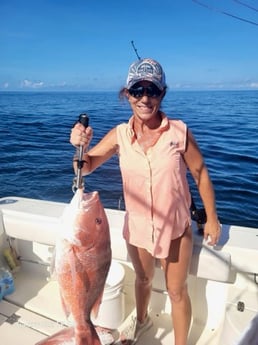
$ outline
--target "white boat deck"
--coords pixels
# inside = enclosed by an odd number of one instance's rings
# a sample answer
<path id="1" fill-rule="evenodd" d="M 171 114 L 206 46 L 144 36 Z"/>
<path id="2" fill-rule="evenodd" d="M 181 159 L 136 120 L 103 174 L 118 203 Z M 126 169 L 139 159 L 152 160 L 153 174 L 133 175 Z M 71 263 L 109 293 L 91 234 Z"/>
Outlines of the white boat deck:
<path id="1" fill-rule="evenodd" d="M 9 197 L 0 200 L 0 260 L 2 248 L 6 246 L 6 235 L 12 241 L 22 259 L 20 271 L 14 274 L 15 282 L 15 292 L 6 296 L 4 300 L 0 301 L 0 345 L 33 345 L 47 336 L 55 333 L 70 324 L 72 320 L 67 320 L 62 309 L 57 282 L 50 277 L 49 268 L 55 242 L 57 236 L 58 220 L 63 211 L 65 204 L 21 198 Z M 254 229 L 224 225 L 222 237 L 219 244 L 214 248 L 207 247 L 195 230 L 194 251 L 188 284 L 192 302 L 193 316 L 188 345 L 236 345 L 237 340 L 249 325 L 253 330 L 258 321 L 258 229 Z M 150 307 L 150 314 L 154 324 L 152 328 L 141 337 L 137 344 L 142 345 L 173 345 L 173 328 L 170 316 L 170 304 L 166 292 L 162 269 L 156 268 Z M 125 278 L 123 286 L 123 294 L 125 302 L 125 321 L 114 330 L 115 337 L 122 330 L 127 319 L 135 312 L 134 295 L 134 274 L 121 233 L 123 218 L 123 211 L 107 209 L 110 226 L 112 250 L 114 259 L 122 264 L 125 270 Z M 258 345 L 258 338 L 256 333 L 256 340 L 241 343 L 237 345 Z M 243 303 L 243 311 L 238 310 L 238 303 Z M 111 316 L 114 310 L 110 310 Z"/>
<path id="2" fill-rule="evenodd" d="M 16 289 L 14 293 L 8 296 L 0 302 L 0 326 L 1 344 L 6 345 L 20 345 L 22 338 L 22 343 L 28 345 L 32 345 L 49 335 L 53 334 L 71 323 L 69 319 L 67 320 L 61 306 L 58 285 L 55 280 L 46 281 L 46 275 L 39 271 L 35 272 L 35 269 L 28 269 L 31 264 L 26 264 L 26 269 L 21 269 L 15 276 L 15 283 Z M 149 312 L 153 322 L 152 328 L 141 337 L 138 343 L 140 345 L 173 345 L 173 330 L 169 313 L 152 310 Z M 202 324 L 195 323 L 191 330 L 189 342 L 189 345 L 207 344 L 212 345 L 219 345 L 214 333 L 219 334 L 220 330 L 206 329 L 205 331 Z M 127 316 L 129 319 L 134 312 L 133 289 L 133 278 L 131 268 L 127 266 L 127 281 L 125 281 L 124 290 L 126 304 L 125 317 L 125 323 Z M 123 323 L 118 330 L 113 330 L 114 337 L 118 337 L 118 331 L 123 328 Z M 153 292 L 154 305 L 155 303 L 155 294 L 160 294 Z"/>

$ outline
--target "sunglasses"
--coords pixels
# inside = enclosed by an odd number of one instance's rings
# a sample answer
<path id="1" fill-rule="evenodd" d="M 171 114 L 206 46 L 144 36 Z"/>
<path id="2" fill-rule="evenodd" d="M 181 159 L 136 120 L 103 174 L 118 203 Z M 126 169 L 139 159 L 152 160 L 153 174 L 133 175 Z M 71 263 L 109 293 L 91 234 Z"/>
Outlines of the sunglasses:
<path id="1" fill-rule="evenodd" d="M 140 98 L 144 96 L 145 94 L 149 97 L 155 98 L 159 97 L 162 93 L 163 91 L 159 89 L 156 85 L 151 85 L 146 87 L 140 86 L 136 87 L 132 87 L 129 89 L 128 90 L 129 94 L 135 98 Z"/>

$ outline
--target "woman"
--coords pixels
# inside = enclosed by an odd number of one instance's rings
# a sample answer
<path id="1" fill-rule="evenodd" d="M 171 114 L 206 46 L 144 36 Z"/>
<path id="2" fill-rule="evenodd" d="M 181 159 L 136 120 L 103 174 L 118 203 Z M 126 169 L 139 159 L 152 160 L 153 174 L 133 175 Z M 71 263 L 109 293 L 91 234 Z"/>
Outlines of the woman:
<path id="1" fill-rule="evenodd" d="M 85 153 L 92 137 L 92 127 L 85 128 L 79 123 L 72 129 L 70 141 L 74 146 L 83 145 L 84 150 L 82 174 L 89 174 L 115 154 L 118 154 L 123 183 L 123 187 L 126 211 L 123 233 L 136 275 L 135 286 L 136 308 L 136 317 L 121 335 L 121 340 L 128 340 L 134 343 L 138 340 L 139 336 L 153 324 L 148 315 L 148 306 L 150 299 L 155 260 L 159 258 L 164 272 L 167 289 L 172 305 L 172 320 L 176 345 L 186 345 L 191 319 L 191 305 L 186 284 L 192 251 L 192 243 L 191 222 L 189 209 L 191 201 L 186 175 L 187 169 L 189 169 L 196 183 L 206 211 L 207 219 L 204 230 L 204 235 L 210 245 L 215 245 L 219 239 L 220 233 L 220 224 L 217 217 L 213 187 L 201 153 L 191 132 L 181 120 L 170 120 L 160 109 L 161 103 L 166 93 L 166 87 L 165 75 L 161 66 L 158 62 L 152 59 L 143 59 L 137 61 L 130 66 L 126 85 L 120 92 L 120 96 L 127 98 L 133 113 L 128 123 L 121 124 L 114 128 L 94 147 Z M 76 157 L 74 167 L 76 172 Z"/>

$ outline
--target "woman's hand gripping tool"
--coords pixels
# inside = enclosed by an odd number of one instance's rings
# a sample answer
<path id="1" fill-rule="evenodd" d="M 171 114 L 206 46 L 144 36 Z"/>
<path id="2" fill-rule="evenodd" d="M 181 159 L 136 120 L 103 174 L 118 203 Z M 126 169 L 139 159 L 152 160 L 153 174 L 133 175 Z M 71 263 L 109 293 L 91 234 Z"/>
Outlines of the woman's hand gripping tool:
<path id="1" fill-rule="evenodd" d="M 84 162 L 82 158 L 83 158 L 83 147 L 81 144 L 79 147 L 79 151 L 77 165 L 77 176 L 74 178 L 73 183 L 72 189 L 74 193 L 75 193 L 77 189 L 80 189 L 84 187 L 84 185 L 81 170 L 83 166 Z M 88 127 L 89 123 L 89 117 L 86 115 L 88 114 L 80 114 L 78 121 L 80 123 L 86 128 Z"/>

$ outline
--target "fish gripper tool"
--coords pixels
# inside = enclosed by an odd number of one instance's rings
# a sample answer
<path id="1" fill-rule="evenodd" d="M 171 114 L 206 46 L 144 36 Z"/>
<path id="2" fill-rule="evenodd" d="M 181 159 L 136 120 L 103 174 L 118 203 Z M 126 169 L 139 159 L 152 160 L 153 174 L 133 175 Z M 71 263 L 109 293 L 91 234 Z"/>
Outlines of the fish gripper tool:
<path id="1" fill-rule="evenodd" d="M 73 180 L 73 184 L 72 189 L 74 193 L 75 193 L 77 189 L 80 189 L 84 187 L 84 184 L 82 175 L 81 170 L 83 166 L 84 163 L 83 158 L 83 147 L 81 144 L 79 147 L 79 152 L 77 164 L 77 174 Z M 81 113 L 77 122 L 79 122 L 86 128 L 88 127 L 89 123 L 89 117 L 86 115 L 88 114 L 83 113 L 82 115 Z"/>

